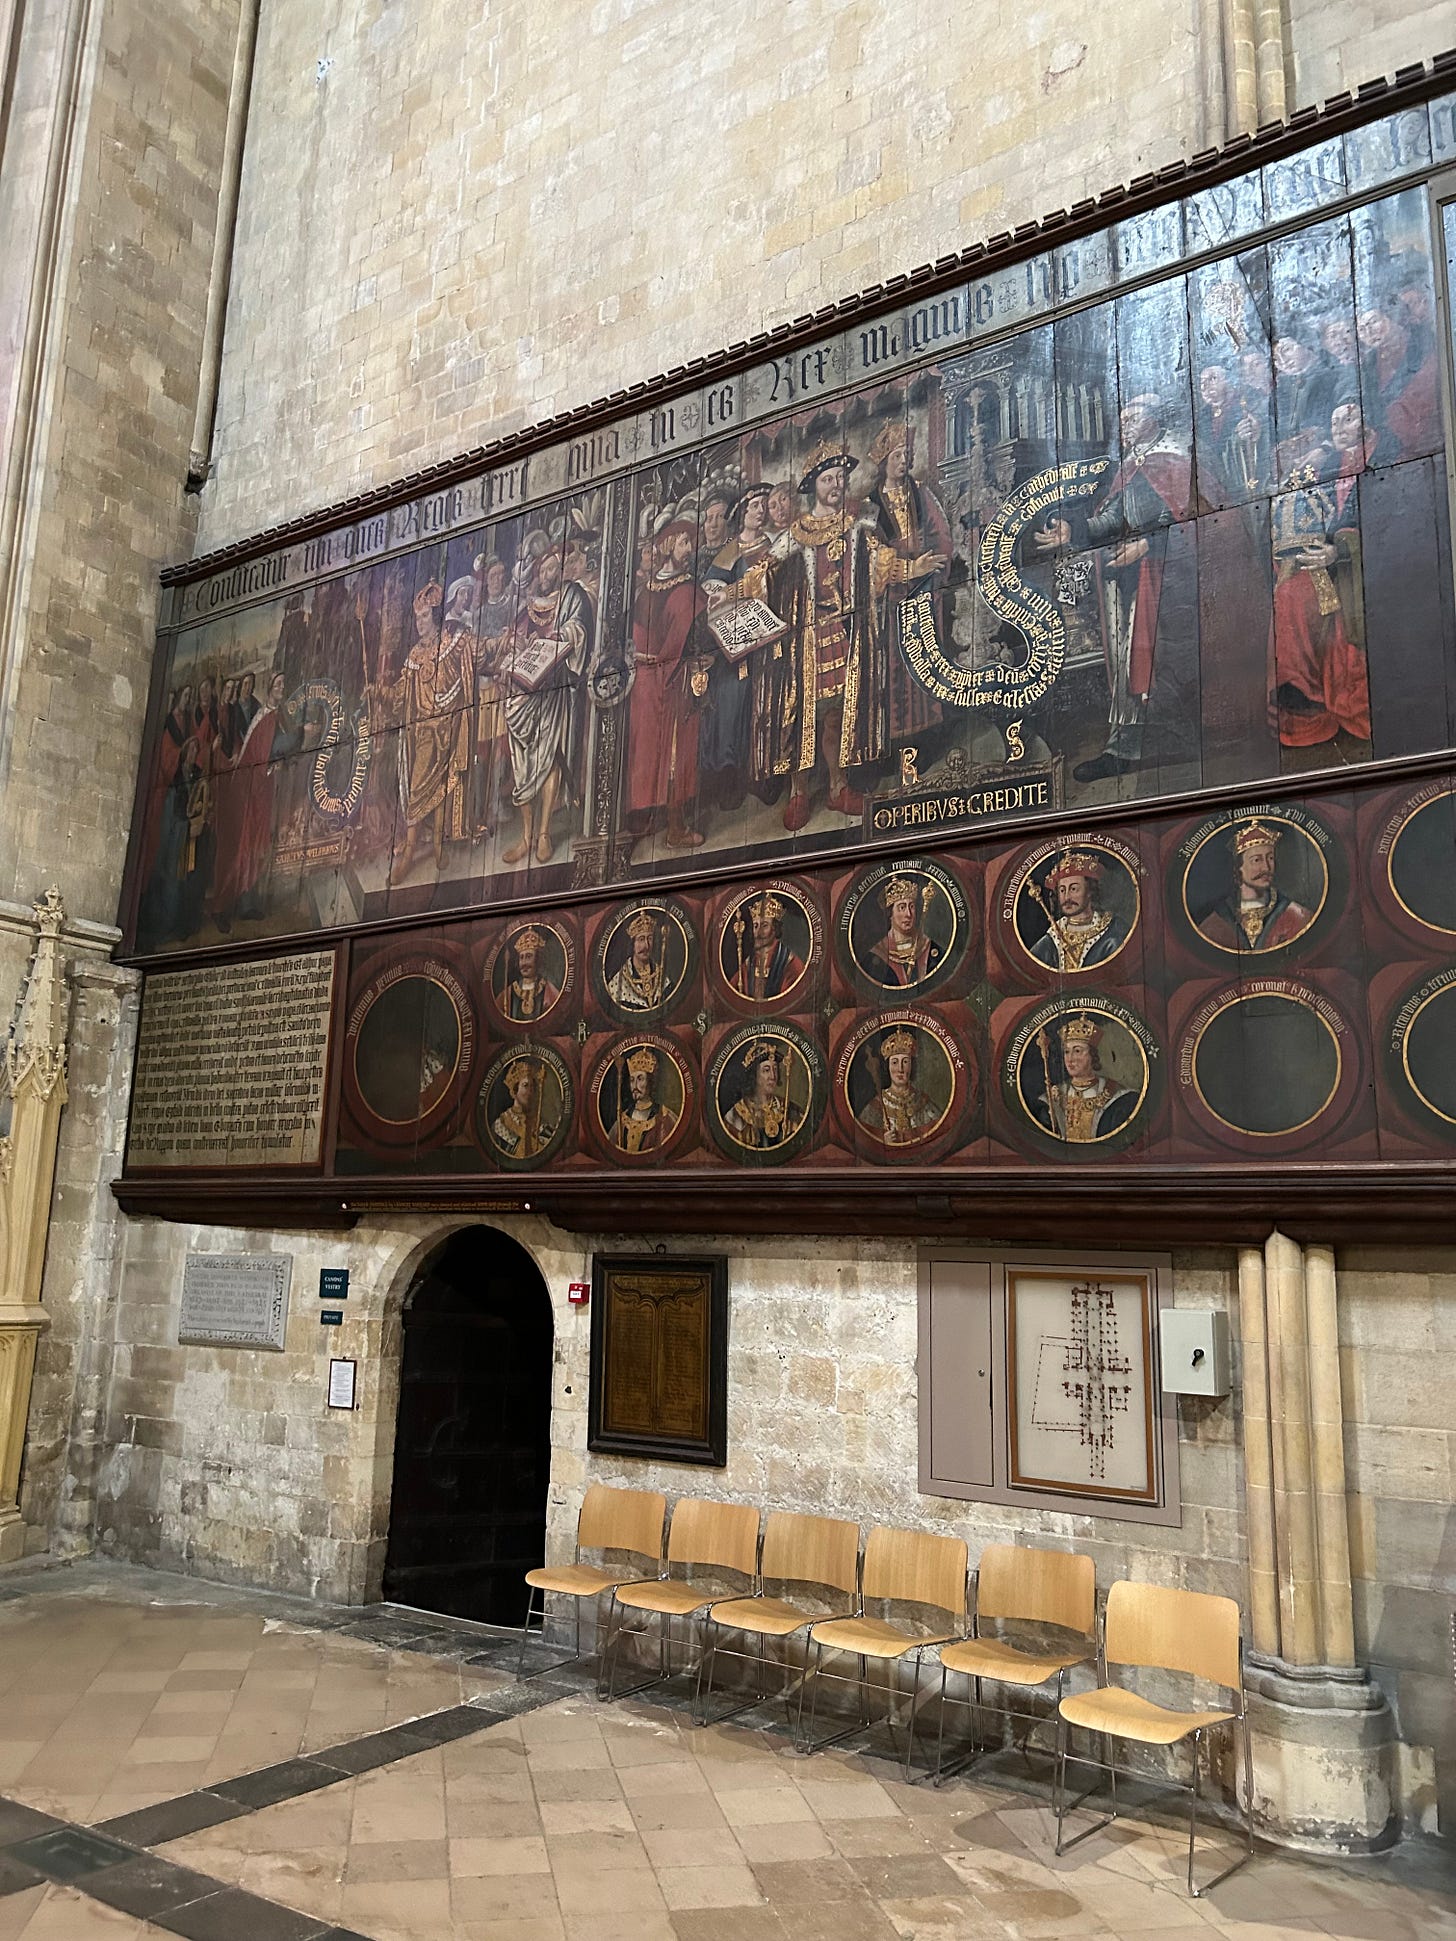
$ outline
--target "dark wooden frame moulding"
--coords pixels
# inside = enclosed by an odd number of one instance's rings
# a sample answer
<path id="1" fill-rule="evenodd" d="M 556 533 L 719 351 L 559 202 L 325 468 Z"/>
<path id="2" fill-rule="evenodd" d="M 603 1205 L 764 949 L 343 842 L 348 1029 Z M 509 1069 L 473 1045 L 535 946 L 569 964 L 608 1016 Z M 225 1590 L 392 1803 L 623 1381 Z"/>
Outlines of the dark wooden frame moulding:
<path id="1" fill-rule="evenodd" d="M 664 1253 L 598 1254 L 593 1257 L 588 1415 L 588 1448 L 591 1452 L 720 1468 L 727 1464 L 727 1393 L 728 1259 L 724 1254 L 676 1255 Z M 698 1274 L 706 1284 L 707 1317 L 705 1437 L 698 1439 L 666 1432 L 640 1433 L 602 1427 L 613 1347 L 608 1337 L 612 1326 L 609 1281 L 620 1270 L 650 1278 Z"/>
<path id="2" fill-rule="evenodd" d="M 1357 1166 L 1310 1161 L 1304 1164 L 1142 1168 L 1078 1166 L 1050 1174 L 1045 1165 L 988 1168 L 979 1175 L 846 1176 L 844 1170 L 779 1173 L 766 1193 L 764 1177 L 668 1169 L 632 1180 L 628 1202 L 620 1178 L 488 1177 L 471 1186 L 457 1177 L 423 1174 L 322 1181 L 233 1179 L 218 1174 L 114 1180 L 111 1191 L 127 1214 L 233 1226 L 351 1228 L 362 1216 L 434 1214 L 442 1218 L 535 1212 L 564 1230 L 587 1234 L 900 1236 L 935 1243 L 974 1239 L 1063 1247 L 1070 1227 L 1098 1246 L 1127 1248 L 1202 1243 L 1261 1245 L 1274 1227 L 1300 1241 L 1450 1242 L 1456 1235 L 1452 1168 L 1432 1162 L 1370 1162 Z"/>

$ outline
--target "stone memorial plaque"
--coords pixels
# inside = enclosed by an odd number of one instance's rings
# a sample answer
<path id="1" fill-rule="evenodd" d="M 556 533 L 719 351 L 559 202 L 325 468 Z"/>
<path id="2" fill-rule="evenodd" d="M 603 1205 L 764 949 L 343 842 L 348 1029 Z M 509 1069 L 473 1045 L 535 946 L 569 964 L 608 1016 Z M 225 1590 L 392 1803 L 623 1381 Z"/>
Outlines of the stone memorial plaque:
<path id="1" fill-rule="evenodd" d="M 148 976 L 144 987 L 130 1125 L 128 1168 L 308 1167 L 320 1161 L 335 952 L 323 951 Z"/>
<path id="2" fill-rule="evenodd" d="M 193 1255 L 188 1256 L 184 1272 L 178 1339 L 181 1344 L 261 1348 L 280 1352 L 284 1347 L 292 1255 Z"/>
<path id="3" fill-rule="evenodd" d="M 727 1260 L 720 1256 L 694 1259 L 650 1256 L 596 1257 L 594 1267 L 589 1444 L 592 1450 L 721 1466 L 726 1463 L 726 1384 Z"/>

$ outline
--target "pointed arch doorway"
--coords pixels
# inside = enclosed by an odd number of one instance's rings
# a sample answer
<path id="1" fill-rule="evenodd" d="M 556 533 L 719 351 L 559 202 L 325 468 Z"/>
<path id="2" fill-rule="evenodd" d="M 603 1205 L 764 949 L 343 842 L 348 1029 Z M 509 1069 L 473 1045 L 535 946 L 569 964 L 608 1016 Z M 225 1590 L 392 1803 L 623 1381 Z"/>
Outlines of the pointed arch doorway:
<path id="1" fill-rule="evenodd" d="M 405 1300 L 390 1521 L 383 1584 L 386 1601 L 502 1625 L 520 1625 L 525 1611 L 524 1573 L 543 1562 L 549 1473 L 553 1323 L 549 1294 L 539 1269 L 525 1247 L 495 1229 L 479 1225 L 456 1233 L 424 1264 Z"/>

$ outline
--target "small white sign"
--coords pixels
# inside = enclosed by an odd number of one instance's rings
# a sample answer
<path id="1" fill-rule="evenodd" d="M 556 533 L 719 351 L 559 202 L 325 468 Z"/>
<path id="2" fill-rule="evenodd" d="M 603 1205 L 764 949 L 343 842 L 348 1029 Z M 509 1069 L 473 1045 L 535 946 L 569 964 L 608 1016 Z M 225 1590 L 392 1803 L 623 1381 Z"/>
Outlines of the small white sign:
<path id="1" fill-rule="evenodd" d="M 193 1255 L 188 1256 L 184 1270 L 178 1338 L 182 1344 L 258 1348 L 281 1352 L 284 1347 L 293 1256 L 285 1254 L 247 1255 Z"/>
<path id="2" fill-rule="evenodd" d="M 329 1408 L 351 1410 L 356 1406 L 356 1362 L 352 1359 L 335 1359 L 330 1360 L 327 1399 Z"/>

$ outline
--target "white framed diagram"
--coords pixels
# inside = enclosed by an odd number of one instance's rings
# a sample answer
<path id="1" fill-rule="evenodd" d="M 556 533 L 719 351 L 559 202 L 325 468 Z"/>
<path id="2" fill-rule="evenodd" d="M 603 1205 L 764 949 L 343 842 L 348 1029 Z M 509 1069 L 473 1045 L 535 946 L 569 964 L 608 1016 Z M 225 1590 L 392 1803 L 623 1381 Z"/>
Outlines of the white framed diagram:
<path id="1" fill-rule="evenodd" d="M 1157 1502 L 1155 1358 L 1153 1352 L 1154 1283 L 1147 1272 L 1008 1267 L 1006 1275 L 1008 1478 L 1012 1488 L 1046 1490 L 1140 1503 Z"/>

